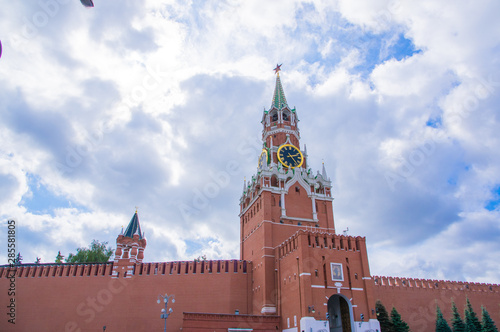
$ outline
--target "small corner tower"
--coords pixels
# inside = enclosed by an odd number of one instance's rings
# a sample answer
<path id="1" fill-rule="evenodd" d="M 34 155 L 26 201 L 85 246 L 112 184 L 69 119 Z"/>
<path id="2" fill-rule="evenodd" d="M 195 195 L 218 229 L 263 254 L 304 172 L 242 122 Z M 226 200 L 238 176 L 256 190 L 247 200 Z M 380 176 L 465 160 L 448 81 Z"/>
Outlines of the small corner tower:
<path id="1" fill-rule="evenodd" d="M 141 230 L 137 210 L 136 210 L 124 233 L 123 228 L 121 233 L 117 238 L 116 243 L 117 247 L 115 251 L 115 256 L 113 270 L 113 276 L 118 277 L 121 275 L 125 277 L 131 277 L 133 274 L 133 264 L 141 263 L 144 257 L 144 252 L 147 242 Z"/>

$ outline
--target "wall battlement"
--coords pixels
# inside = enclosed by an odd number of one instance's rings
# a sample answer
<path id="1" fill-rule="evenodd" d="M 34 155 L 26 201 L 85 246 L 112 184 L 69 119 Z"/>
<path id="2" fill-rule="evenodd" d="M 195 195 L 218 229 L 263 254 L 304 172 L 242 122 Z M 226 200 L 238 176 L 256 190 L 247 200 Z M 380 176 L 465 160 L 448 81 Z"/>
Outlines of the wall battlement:
<path id="1" fill-rule="evenodd" d="M 248 273 L 250 262 L 243 260 L 207 260 L 205 261 L 179 261 L 155 263 L 145 263 L 137 264 L 134 274 L 138 276 L 143 275 L 152 275 L 159 274 L 170 275 L 203 274 L 238 273 Z"/>
<path id="2" fill-rule="evenodd" d="M 112 276 L 114 262 L 88 264 L 84 263 L 71 263 L 29 264 L 23 264 L 12 267 L 8 265 L 0 266 L 0 278 L 11 278 L 14 274 L 16 278 L 66 277 Z M 210 260 L 201 262 L 193 261 L 179 261 L 155 263 L 139 263 L 133 264 L 133 276 L 159 275 L 167 275 L 206 274 L 229 273 L 247 273 L 250 262 L 238 260 Z"/>
<path id="3" fill-rule="evenodd" d="M 413 290 L 429 290 L 427 291 L 438 290 L 467 291 L 473 292 L 500 293 L 500 285 L 496 284 L 492 284 L 468 282 L 441 280 L 397 277 L 377 276 L 373 276 L 374 283 L 376 287 L 398 287 L 402 289 Z"/>
<path id="4" fill-rule="evenodd" d="M 351 236 L 334 234 L 319 230 L 299 230 L 299 231 L 279 245 L 276 249 L 277 257 L 281 258 L 296 250 L 298 247 L 298 238 L 301 236 L 307 236 L 307 240 L 309 247 L 316 248 L 336 250 L 355 251 L 359 251 L 361 247 L 361 243 L 366 243 L 366 238 L 359 236 Z"/>
<path id="5" fill-rule="evenodd" d="M 113 268 L 113 262 L 109 262 L 105 263 L 89 263 L 91 264 L 83 263 L 62 263 L 40 264 L 23 264 L 12 267 L 8 265 L 0 266 L 0 278 L 11 278 L 14 272 L 15 278 L 56 277 L 64 277 L 77 276 L 81 277 L 86 276 L 110 276 Z"/>

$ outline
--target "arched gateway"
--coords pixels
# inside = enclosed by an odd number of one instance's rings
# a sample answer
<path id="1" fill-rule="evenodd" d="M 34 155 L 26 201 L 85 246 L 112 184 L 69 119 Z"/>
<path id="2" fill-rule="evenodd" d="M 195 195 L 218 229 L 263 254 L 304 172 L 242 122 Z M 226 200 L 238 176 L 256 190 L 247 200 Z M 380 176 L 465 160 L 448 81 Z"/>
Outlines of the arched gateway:
<path id="1" fill-rule="evenodd" d="M 353 315 L 352 305 L 350 301 L 344 295 L 338 294 L 334 294 L 328 299 L 327 308 L 329 316 L 329 320 L 330 332 L 349 332 L 353 331 L 354 324 Z"/>

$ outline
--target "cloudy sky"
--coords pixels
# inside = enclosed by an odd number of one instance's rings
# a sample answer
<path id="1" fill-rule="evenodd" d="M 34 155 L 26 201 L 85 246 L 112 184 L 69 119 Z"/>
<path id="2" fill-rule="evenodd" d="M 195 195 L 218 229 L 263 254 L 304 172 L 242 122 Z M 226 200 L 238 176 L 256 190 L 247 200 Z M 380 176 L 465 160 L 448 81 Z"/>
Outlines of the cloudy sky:
<path id="1" fill-rule="evenodd" d="M 43 262 L 54 262 L 59 249 L 65 256 L 95 239 L 109 242 L 113 248 L 121 227 L 127 225 L 138 205 L 140 221 L 148 241 L 146 261 L 186 260 L 205 255 L 210 259 L 239 258 L 239 204 L 244 178 L 256 173 L 260 144 L 262 110 L 271 106 L 276 63 L 283 63 L 281 77 L 289 106 L 295 106 L 300 118 L 301 144 L 307 144 L 310 165 L 316 172 L 323 161 L 334 184 L 334 210 L 337 232 L 366 236 L 372 274 L 499 283 L 500 279 L 500 90 L 500 2 L 493 0 L 465 1 L 402 1 L 370 0 L 306 1 L 125 1 L 94 0 L 95 8 L 87 9 L 77 0 L 1 1 L 0 36 L 3 47 L 0 69 L 0 217 L 3 227 L 1 243 L 7 243 L 7 219 L 17 220 L 17 247 L 27 264 L 40 257 Z M 1 245 L 0 262 L 7 263 L 6 245 Z"/>

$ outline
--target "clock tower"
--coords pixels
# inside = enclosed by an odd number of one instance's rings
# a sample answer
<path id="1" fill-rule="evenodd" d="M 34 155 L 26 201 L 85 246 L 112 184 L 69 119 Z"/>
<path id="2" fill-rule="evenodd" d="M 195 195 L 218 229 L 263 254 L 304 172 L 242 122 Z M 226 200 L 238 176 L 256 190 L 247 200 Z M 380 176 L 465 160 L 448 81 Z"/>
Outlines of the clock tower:
<path id="1" fill-rule="evenodd" d="M 309 166 L 306 146 L 300 147 L 299 117 L 296 108 L 289 108 L 280 78 L 280 64 L 275 68 L 276 80 L 274 92 L 270 108 L 264 111 L 262 117 L 262 150 L 257 165 L 257 173 L 244 183 L 243 194 L 240 200 L 241 259 L 252 261 L 257 270 L 254 274 L 254 283 L 257 290 L 254 296 L 254 312 L 276 314 L 275 269 L 274 248 L 282 243 L 300 230 L 314 230 L 335 233 L 331 194 L 332 186 L 323 164 L 322 172 L 314 173 Z"/>
<path id="2" fill-rule="evenodd" d="M 375 301 L 373 297 L 374 282 L 370 275 L 365 238 L 336 234 L 332 206 L 332 184 L 323 164 L 321 172 L 314 173 L 309 162 L 306 146 L 301 147 L 298 111 L 288 105 L 281 81 L 279 64 L 275 69 L 276 81 L 270 108 L 264 110 L 262 117 L 262 150 L 256 163 L 257 171 L 248 182 L 244 182 L 243 193 L 240 199 L 240 244 L 241 260 L 252 261 L 251 282 L 248 290 L 251 301 L 250 313 L 279 316 L 283 331 L 313 331 L 326 330 L 335 332 L 352 331 L 381 330 L 375 315 Z"/>

